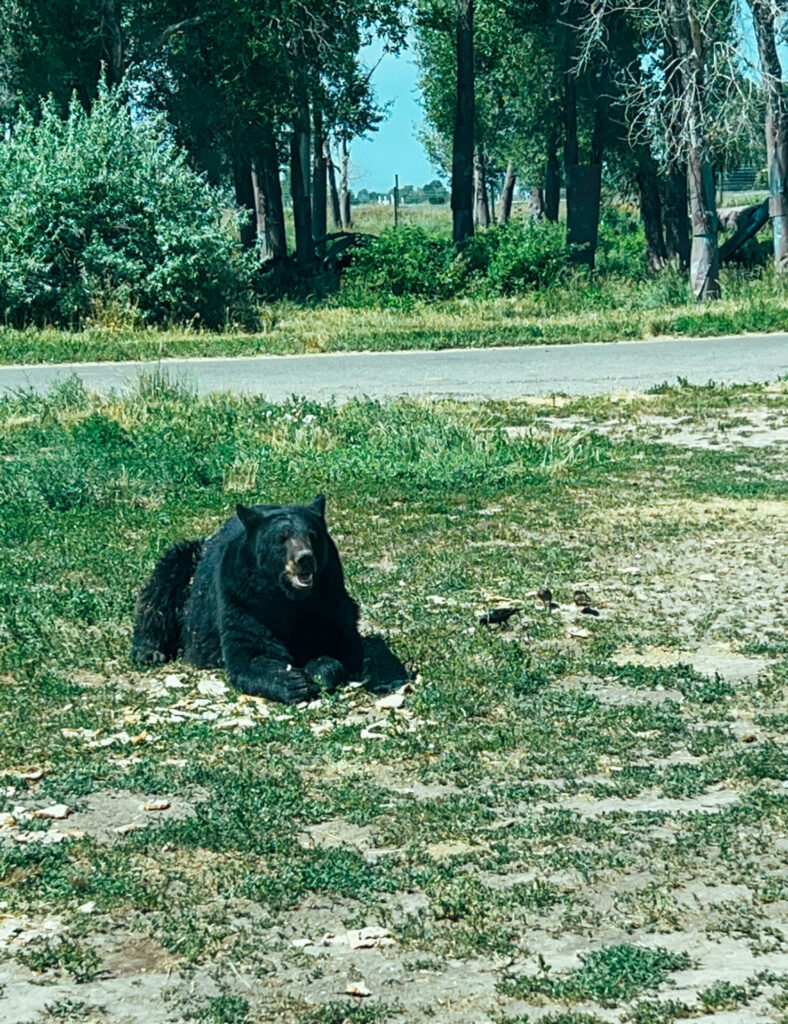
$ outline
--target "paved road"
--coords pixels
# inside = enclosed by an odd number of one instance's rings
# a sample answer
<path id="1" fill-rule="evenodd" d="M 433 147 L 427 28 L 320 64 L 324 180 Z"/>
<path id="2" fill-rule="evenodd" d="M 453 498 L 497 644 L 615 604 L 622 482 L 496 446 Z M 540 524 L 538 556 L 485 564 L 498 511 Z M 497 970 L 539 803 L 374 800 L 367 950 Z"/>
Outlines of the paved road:
<path id="1" fill-rule="evenodd" d="M 561 392 L 576 395 L 604 394 L 625 390 L 640 391 L 680 376 L 695 384 L 770 381 L 788 373 L 788 334 L 689 340 L 658 340 L 601 344 L 389 353 L 359 353 L 214 359 L 165 359 L 156 362 L 72 364 L 0 368 L 0 392 L 31 388 L 43 394 L 55 382 L 76 373 L 90 389 L 104 393 L 133 386 L 141 372 L 162 372 L 171 380 L 181 381 L 202 394 L 219 391 L 264 395 L 277 403 L 295 394 L 318 401 L 343 400 L 356 396 L 383 399 L 400 395 L 475 398 L 505 398 Z"/>

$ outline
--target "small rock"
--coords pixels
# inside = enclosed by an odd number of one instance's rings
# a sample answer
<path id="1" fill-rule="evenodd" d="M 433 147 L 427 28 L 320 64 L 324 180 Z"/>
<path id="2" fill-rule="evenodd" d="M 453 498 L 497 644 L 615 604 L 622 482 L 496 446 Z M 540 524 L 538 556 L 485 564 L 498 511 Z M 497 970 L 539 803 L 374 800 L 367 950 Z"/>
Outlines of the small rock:
<path id="1" fill-rule="evenodd" d="M 40 780 L 43 777 L 44 773 L 43 769 L 37 769 L 25 772 L 15 772 L 16 777 L 22 780 L 31 782 Z"/>
<path id="2" fill-rule="evenodd" d="M 168 809 L 171 805 L 169 800 L 165 799 L 157 799 L 146 802 L 143 807 L 147 811 L 160 811 Z"/>
<path id="3" fill-rule="evenodd" d="M 115 834 L 123 835 L 133 831 L 141 829 L 145 827 L 140 823 L 134 822 L 130 822 L 114 828 Z"/>
<path id="4" fill-rule="evenodd" d="M 33 817 L 40 819 L 46 819 L 61 820 L 67 818 L 74 810 L 65 804 L 57 804 L 33 811 Z"/>
<path id="5" fill-rule="evenodd" d="M 702 582 L 716 582 L 717 578 L 715 574 L 709 573 L 699 573 L 696 577 L 696 579 Z"/>
<path id="6" fill-rule="evenodd" d="M 93 901 L 89 901 L 77 907 L 77 912 L 81 914 L 88 915 L 93 914 L 96 910 L 96 903 Z"/>
<path id="7" fill-rule="evenodd" d="M 345 994 L 361 998 L 371 996 L 372 993 L 363 981 L 353 981 L 348 984 L 345 989 Z"/>
<path id="8" fill-rule="evenodd" d="M 292 945 L 296 948 L 302 949 L 308 946 L 314 945 L 313 940 L 306 938 L 302 938 L 298 939 L 292 939 Z"/>
<path id="9" fill-rule="evenodd" d="M 185 688 L 186 684 L 182 681 L 182 677 L 176 674 L 170 674 L 165 677 L 163 681 L 164 686 L 169 689 L 180 688 Z"/>
<path id="10" fill-rule="evenodd" d="M 380 927 L 368 927 L 360 929 L 348 931 L 343 938 L 345 943 L 350 949 L 373 948 L 384 946 L 394 945 L 394 941 L 390 936 L 387 929 Z"/>

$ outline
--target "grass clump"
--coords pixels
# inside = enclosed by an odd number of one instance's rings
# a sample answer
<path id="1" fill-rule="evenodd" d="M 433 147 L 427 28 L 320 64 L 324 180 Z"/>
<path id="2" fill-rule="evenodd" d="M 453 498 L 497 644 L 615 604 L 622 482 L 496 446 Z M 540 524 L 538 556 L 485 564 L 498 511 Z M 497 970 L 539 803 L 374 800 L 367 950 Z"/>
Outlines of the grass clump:
<path id="1" fill-rule="evenodd" d="M 523 977 L 504 983 L 503 989 L 507 994 L 525 998 L 535 995 L 544 995 L 564 1002 L 596 1001 L 605 1006 L 613 1006 L 622 1001 L 629 1001 L 639 994 L 659 988 L 671 972 L 688 968 L 692 962 L 686 954 L 677 954 L 662 948 L 649 949 L 628 944 L 606 946 L 587 954 L 580 954 L 581 967 L 560 976 L 552 976 L 548 965 L 540 958 L 540 970 L 536 975 Z"/>

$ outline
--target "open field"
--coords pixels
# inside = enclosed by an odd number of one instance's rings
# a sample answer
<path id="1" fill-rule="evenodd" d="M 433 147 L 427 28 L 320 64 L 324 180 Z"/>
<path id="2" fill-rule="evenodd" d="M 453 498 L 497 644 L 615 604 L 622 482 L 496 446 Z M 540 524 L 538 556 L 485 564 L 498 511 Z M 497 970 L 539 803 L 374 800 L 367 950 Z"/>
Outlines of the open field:
<path id="1" fill-rule="evenodd" d="M 665 387 L 648 396 L 484 404 L 350 402 L 338 408 L 217 396 L 202 401 L 151 379 L 132 397 L 98 400 L 69 383 L 44 400 L 27 394 L 0 400 L 0 535 L 0 766 L 0 1018 L 9 1024 L 186 1024 L 397 1022 L 596 1024 L 665 1024 L 689 1018 L 707 1024 L 788 1020 L 788 726 L 786 382 L 760 388 Z M 411 680 L 391 697 L 357 686 L 304 708 L 275 706 L 228 690 L 220 673 L 200 673 L 178 664 L 140 673 L 126 660 L 135 591 L 169 540 L 212 532 L 239 501 L 306 501 L 322 489 L 328 494 L 328 522 L 344 558 L 349 590 L 363 605 L 363 631 L 401 659 Z M 505 626 L 480 624 L 479 615 L 503 603 L 519 609 Z M 572 601 L 575 588 L 587 590 L 599 616 L 582 613 Z M 549 612 L 533 594 L 547 583 L 558 606 Z"/>

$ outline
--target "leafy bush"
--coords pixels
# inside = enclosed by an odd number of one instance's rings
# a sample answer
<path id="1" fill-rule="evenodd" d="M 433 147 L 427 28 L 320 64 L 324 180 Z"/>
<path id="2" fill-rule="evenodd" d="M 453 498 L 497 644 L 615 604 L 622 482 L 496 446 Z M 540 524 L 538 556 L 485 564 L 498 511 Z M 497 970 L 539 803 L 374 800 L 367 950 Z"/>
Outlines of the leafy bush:
<path id="1" fill-rule="evenodd" d="M 623 276 L 635 280 L 641 280 L 647 275 L 646 246 L 645 233 L 642 221 L 639 216 L 627 208 L 607 206 L 601 210 L 597 251 L 595 263 L 596 270 L 603 274 Z"/>
<path id="2" fill-rule="evenodd" d="M 502 227 L 495 226 L 470 238 L 459 253 L 450 238 L 434 236 L 418 226 L 391 227 L 356 251 L 344 283 L 345 299 L 353 296 L 381 298 L 396 297 L 446 298 L 460 294 L 516 294 L 547 286 L 560 279 L 566 269 L 568 252 L 564 227 L 546 221 L 526 225 L 512 224 Z"/>
<path id="3" fill-rule="evenodd" d="M 490 236 L 491 252 L 487 270 L 487 276 L 491 289 L 497 293 L 507 295 L 521 293 L 545 287 L 558 281 L 566 271 L 568 259 L 565 226 L 545 220 L 527 223 L 524 227 L 514 224 L 489 230 L 486 234 Z"/>
<path id="4" fill-rule="evenodd" d="M 38 119 L 24 111 L 15 124 L 11 137 L 0 149 L 0 313 L 14 324 L 38 323 L 76 324 L 105 309 L 130 311 L 144 322 L 196 321 L 216 327 L 226 319 L 229 302 L 251 279 L 251 265 L 238 251 L 229 201 L 188 167 L 185 156 L 174 144 L 162 119 L 135 119 L 118 92 L 102 87 L 89 113 L 74 100 L 66 118 L 61 118 L 53 101 L 43 102 Z"/>
<path id="5" fill-rule="evenodd" d="M 388 228 L 356 251 L 346 278 L 346 288 L 365 291 L 374 296 L 409 296 L 431 298 L 449 297 L 458 291 L 463 282 L 465 268 L 456 259 L 456 251 L 451 239 L 432 236 L 421 227 L 407 225 L 396 229 Z"/>

